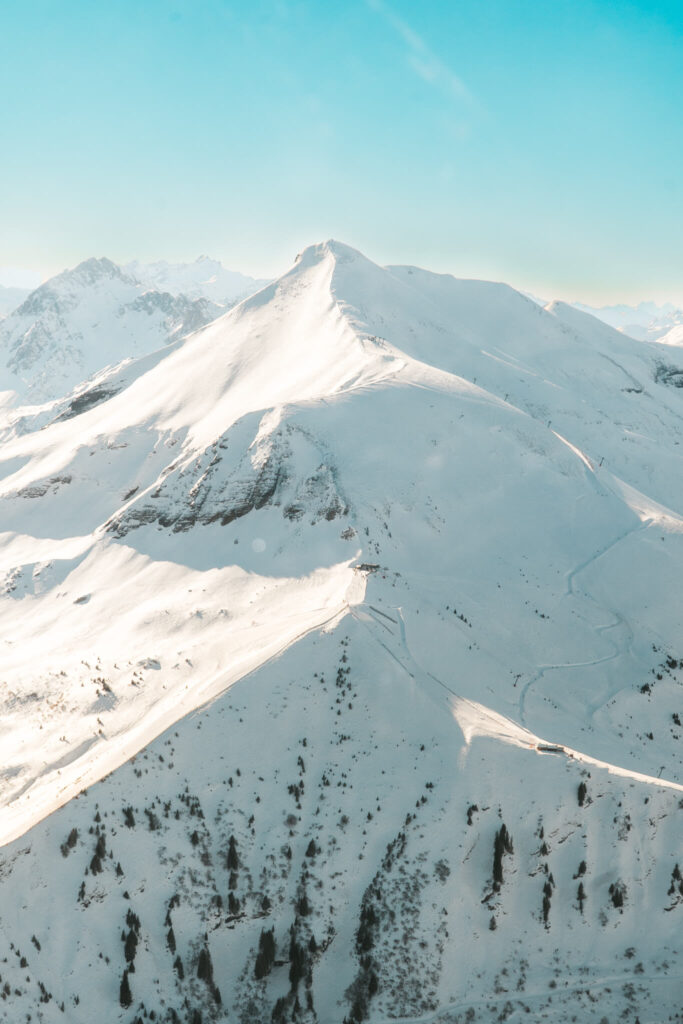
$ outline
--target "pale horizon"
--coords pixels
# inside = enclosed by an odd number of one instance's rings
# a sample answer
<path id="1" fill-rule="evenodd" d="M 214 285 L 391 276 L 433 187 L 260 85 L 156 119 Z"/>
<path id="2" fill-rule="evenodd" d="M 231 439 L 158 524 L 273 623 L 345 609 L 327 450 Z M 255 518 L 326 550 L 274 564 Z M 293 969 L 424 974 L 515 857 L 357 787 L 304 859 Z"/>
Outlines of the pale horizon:
<path id="1" fill-rule="evenodd" d="M 570 289 L 562 289 L 550 292 L 541 285 L 507 279 L 495 273 L 456 271 L 444 266 L 432 266 L 413 260 L 402 260 L 391 258 L 382 261 L 353 244 L 367 257 L 382 266 L 399 265 L 413 265 L 439 274 L 450 274 L 456 278 L 488 280 L 507 284 L 521 292 L 546 303 L 558 300 L 573 304 L 584 304 L 598 309 L 619 306 L 637 307 L 641 305 L 652 303 L 660 307 L 669 305 L 683 309 L 683 295 L 679 298 L 652 290 L 648 293 L 625 295 L 616 289 L 613 293 L 599 292 L 578 294 Z M 258 269 L 262 266 L 274 267 L 274 263 L 268 263 L 265 256 L 262 263 L 246 267 L 238 262 L 230 264 L 211 252 L 204 252 L 194 255 L 175 257 L 167 255 L 143 259 L 133 253 L 117 260 L 108 253 L 94 252 L 86 254 L 67 265 L 52 267 L 41 267 L 37 263 L 34 268 L 0 265 L 0 287 L 33 290 L 62 272 L 73 269 L 88 258 L 109 258 L 118 265 L 123 265 L 136 261 L 144 263 L 166 262 L 170 264 L 191 264 L 205 257 L 221 263 L 226 270 L 265 280 L 275 279 L 285 273 L 293 263 L 297 252 L 310 245 L 324 240 L 319 238 L 311 240 L 291 253 L 289 260 L 271 270 Z M 335 236 L 347 244 L 346 239 Z"/>

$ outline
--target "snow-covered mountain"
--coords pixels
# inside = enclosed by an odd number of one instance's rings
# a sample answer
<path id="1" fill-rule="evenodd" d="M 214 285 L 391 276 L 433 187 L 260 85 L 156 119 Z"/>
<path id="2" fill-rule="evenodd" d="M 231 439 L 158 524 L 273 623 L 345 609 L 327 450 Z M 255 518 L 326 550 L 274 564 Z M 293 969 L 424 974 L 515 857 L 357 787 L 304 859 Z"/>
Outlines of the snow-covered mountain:
<path id="1" fill-rule="evenodd" d="M 204 325 L 221 312 L 221 308 L 206 300 L 150 290 L 109 260 L 92 258 L 52 278 L 34 291 L 0 324 L 0 387 L 16 391 L 20 396 L 35 403 L 48 401 L 64 394 L 89 375 L 109 364 L 150 352 Z"/>
<path id="2" fill-rule="evenodd" d="M 657 303 L 644 301 L 634 306 L 622 305 L 594 307 L 575 302 L 575 307 L 596 317 L 635 339 L 645 341 L 654 341 L 661 340 L 663 336 L 675 326 L 683 324 L 683 310 L 670 303 L 659 305 Z"/>
<path id="3" fill-rule="evenodd" d="M 201 255 L 193 264 L 174 264 L 162 261 L 145 264 L 137 261 L 125 265 L 125 271 L 148 287 L 160 291 L 168 292 L 174 295 L 183 295 L 193 299 L 208 299 L 222 306 L 228 307 L 259 290 L 269 282 L 226 269 L 219 261 Z"/>
<path id="4" fill-rule="evenodd" d="M 214 1021 L 385 1022 L 680 1020 L 683 802 L 683 658 L 677 590 L 683 570 L 683 364 L 671 346 L 637 342 L 563 302 L 542 309 L 505 285 L 459 280 L 410 267 L 381 268 L 344 244 L 329 242 L 307 248 L 287 274 L 192 335 L 109 372 L 55 407 L 51 423 L 28 409 L 0 447 L 0 571 L 4 580 L 0 806 L 0 1019 Z"/>
<path id="5" fill-rule="evenodd" d="M 592 316 L 636 340 L 643 341 L 659 341 L 665 343 L 664 338 L 673 328 L 683 325 L 683 310 L 671 303 L 659 304 L 649 301 L 644 301 L 634 305 L 621 304 L 610 306 L 595 307 L 579 302 L 570 303 L 574 308 Z M 541 298 L 530 292 L 522 293 L 538 305 L 545 307 L 549 304 L 547 299 Z"/>
<path id="6" fill-rule="evenodd" d="M 659 344 L 673 346 L 683 346 L 683 314 L 680 322 L 675 324 L 658 337 Z"/>

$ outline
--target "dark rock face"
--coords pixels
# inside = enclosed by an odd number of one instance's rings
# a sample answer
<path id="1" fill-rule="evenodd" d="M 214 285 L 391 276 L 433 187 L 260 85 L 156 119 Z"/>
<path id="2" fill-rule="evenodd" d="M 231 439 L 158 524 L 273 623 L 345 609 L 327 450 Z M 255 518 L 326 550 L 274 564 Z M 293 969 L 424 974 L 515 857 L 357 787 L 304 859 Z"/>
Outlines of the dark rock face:
<path id="1" fill-rule="evenodd" d="M 231 457 L 230 431 L 187 465 L 169 467 L 165 480 L 156 490 L 142 494 L 138 501 L 109 522 L 108 529 L 120 537 L 141 526 L 154 523 L 177 532 L 187 531 L 196 525 L 216 523 L 227 525 L 253 511 L 267 507 L 280 507 L 285 518 L 293 523 L 308 515 L 313 524 L 322 520 L 329 521 L 348 514 L 348 506 L 338 488 L 336 471 L 324 452 L 309 437 L 304 440 L 305 458 L 294 460 L 291 439 L 295 433 L 300 447 L 304 438 L 292 425 L 286 425 L 273 434 L 255 455 L 248 452 L 234 462 Z"/>
<path id="2" fill-rule="evenodd" d="M 55 419 L 59 421 L 70 419 L 83 413 L 114 396 L 118 392 L 118 388 L 108 388 L 97 386 L 80 393 L 69 402 L 68 408 Z"/>
<path id="3" fill-rule="evenodd" d="M 669 386 L 679 388 L 683 388 L 683 369 L 673 365 L 657 362 L 654 375 L 655 382 Z"/>

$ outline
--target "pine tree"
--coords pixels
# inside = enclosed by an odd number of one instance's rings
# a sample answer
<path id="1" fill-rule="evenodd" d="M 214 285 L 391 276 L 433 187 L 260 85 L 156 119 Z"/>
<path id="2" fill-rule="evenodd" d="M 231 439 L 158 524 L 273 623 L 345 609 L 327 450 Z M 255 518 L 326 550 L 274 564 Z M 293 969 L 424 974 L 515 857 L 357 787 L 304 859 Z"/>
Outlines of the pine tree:
<path id="1" fill-rule="evenodd" d="M 296 933 L 292 927 L 289 955 L 290 953 L 290 963 L 289 978 L 292 992 L 296 992 L 299 982 L 304 975 L 306 963 L 305 951 L 296 939 Z"/>
<path id="2" fill-rule="evenodd" d="M 128 979 L 128 971 L 124 969 L 120 987 L 120 1004 L 124 1009 L 129 1007 L 132 1002 L 132 995 Z"/>
<path id="3" fill-rule="evenodd" d="M 125 940 L 124 955 L 127 962 L 132 962 L 135 958 L 138 940 L 135 931 L 131 928 Z"/>
<path id="4" fill-rule="evenodd" d="M 504 853 L 513 854 L 513 846 L 512 839 L 505 825 L 503 823 L 495 836 L 494 843 L 493 877 L 494 887 L 497 891 L 503 883 L 503 878 L 502 861 Z"/>
<path id="5" fill-rule="evenodd" d="M 268 931 L 262 930 L 259 940 L 259 949 L 255 964 L 255 968 L 254 972 L 257 979 L 261 979 L 269 974 L 273 964 L 275 956 L 275 952 L 274 929 Z"/>
<path id="6" fill-rule="evenodd" d="M 311 912 L 311 907 L 306 892 L 304 891 L 297 902 L 296 907 L 298 914 L 303 917 L 308 916 Z"/>
<path id="7" fill-rule="evenodd" d="M 552 888 L 550 881 L 546 881 L 543 888 L 543 900 L 542 907 L 543 921 L 547 926 L 551 904 Z"/>
<path id="8" fill-rule="evenodd" d="M 227 868 L 231 871 L 236 871 L 239 867 L 239 859 L 237 854 L 235 837 L 231 835 L 229 839 L 229 846 L 227 858 Z"/>
<path id="9" fill-rule="evenodd" d="M 204 947 L 201 951 L 199 957 L 197 971 L 197 976 L 200 980 L 204 980 L 207 984 L 211 985 L 213 981 L 213 967 L 209 951 L 207 947 Z"/>

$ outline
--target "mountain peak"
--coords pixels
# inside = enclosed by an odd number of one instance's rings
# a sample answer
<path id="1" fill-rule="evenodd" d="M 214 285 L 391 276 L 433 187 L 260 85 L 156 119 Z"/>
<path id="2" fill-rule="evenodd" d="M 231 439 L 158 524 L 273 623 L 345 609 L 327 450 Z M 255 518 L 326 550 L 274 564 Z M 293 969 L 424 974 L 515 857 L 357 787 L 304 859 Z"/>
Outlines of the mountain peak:
<path id="1" fill-rule="evenodd" d="M 105 257 L 90 257 L 71 270 L 67 270 L 58 276 L 59 279 L 77 280 L 89 285 L 101 280 L 120 280 L 129 283 L 134 283 L 124 270 L 111 260 Z"/>
<path id="2" fill-rule="evenodd" d="M 106 257 L 90 257 L 79 264 L 74 268 L 74 272 L 83 271 L 97 271 L 101 273 L 115 274 L 119 269 L 115 263 Z"/>
<path id="3" fill-rule="evenodd" d="M 295 262 L 298 265 L 309 266 L 321 262 L 330 257 L 339 263 L 367 259 L 361 252 L 346 244 L 333 239 L 310 245 L 297 255 Z"/>
<path id="4" fill-rule="evenodd" d="M 103 281 L 116 282 L 121 286 L 137 287 L 137 282 L 112 261 L 104 257 L 91 257 L 72 268 L 66 269 L 45 282 L 29 294 L 15 312 L 17 316 L 38 316 L 44 313 L 50 308 L 56 311 L 63 308 L 63 304 L 78 304 L 89 289 Z"/>

